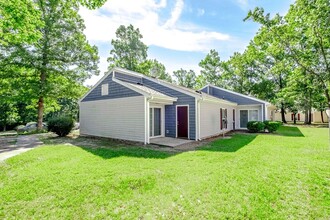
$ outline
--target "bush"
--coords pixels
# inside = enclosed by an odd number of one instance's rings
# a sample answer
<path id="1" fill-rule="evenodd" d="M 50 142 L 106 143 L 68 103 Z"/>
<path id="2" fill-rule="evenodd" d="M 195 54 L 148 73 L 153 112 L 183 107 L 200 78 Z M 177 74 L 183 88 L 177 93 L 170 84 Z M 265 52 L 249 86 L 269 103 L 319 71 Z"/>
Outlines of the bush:
<path id="1" fill-rule="evenodd" d="M 280 126 L 282 123 L 277 121 L 264 121 L 266 131 L 267 130 L 271 133 L 277 131 Z"/>
<path id="2" fill-rule="evenodd" d="M 264 130 L 265 126 L 266 125 L 262 122 L 258 121 L 249 121 L 247 124 L 247 128 L 250 132 L 254 133 L 259 132 Z"/>
<path id="3" fill-rule="evenodd" d="M 74 126 L 74 120 L 69 116 L 58 116 L 60 117 L 55 117 L 49 120 L 48 123 L 48 131 L 51 131 L 57 134 L 58 136 L 63 137 L 69 134 L 72 129 Z"/>

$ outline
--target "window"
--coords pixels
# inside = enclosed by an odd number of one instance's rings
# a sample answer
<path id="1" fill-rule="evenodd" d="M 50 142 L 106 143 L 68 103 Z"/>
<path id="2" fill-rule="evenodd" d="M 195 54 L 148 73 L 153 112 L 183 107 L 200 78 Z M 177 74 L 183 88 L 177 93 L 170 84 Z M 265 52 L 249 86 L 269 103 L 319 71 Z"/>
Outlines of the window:
<path id="1" fill-rule="evenodd" d="M 258 117 L 259 111 L 257 110 L 240 110 L 240 127 L 242 128 L 246 128 L 247 126 L 248 121 L 258 121 L 259 115 Z"/>
<path id="2" fill-rule="evenodd" d="M 149 133 L 150 137 L 160 136 L 161 134 L 161 108 L 153 107 L 149 109 Z"/>
<path id="3" fill-rule="evenodd" d="M 224 109 L 220 108 L 220 127 L 221 131 L 223 129 L 227 129 L 227 109 Z"/>
<path id="4" fill-rule="evenodd" d="M 101 94 L 102 96 L 107 95 L 108 95 L 108 84 L 102 84 L 101 90 Z"/>
<path id="5" fill-rule="evenodd" d="M 249 110 L 249 121 L 258 121 L 258 110 Z"/>

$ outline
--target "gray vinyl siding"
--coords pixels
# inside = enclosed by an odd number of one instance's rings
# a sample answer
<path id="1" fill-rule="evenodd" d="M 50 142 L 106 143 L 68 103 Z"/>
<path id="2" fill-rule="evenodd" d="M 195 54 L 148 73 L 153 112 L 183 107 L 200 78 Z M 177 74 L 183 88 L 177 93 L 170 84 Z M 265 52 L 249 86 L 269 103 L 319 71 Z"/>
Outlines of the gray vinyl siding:
<path id="1" fill-rule="evenodd" d="M 109 74 L 103 81 L 86 96 L 82 101 L 82 102 L 99 100 L 112 99 L 122 98 L 127 97 L 142 96 L 141 94 L 136 92 L 121 85 L 113 81 L 112 80 L 112 74 Z M 101 96 L 101 90 L 102 84 L 104 84 L 108 83 L 108 90 L 109 88 L 108 95 Z"/>
<path id="2" fill-rule="evenodd" d="M 142 83 L 142 79 L 141 77 L 133 76 L 117 72 L 115 72 L 115 78 L 120 80 L 123 81 L 131 83 Z"/>
<path id="3" fill-rule="evenodd" d="M 208 93 L 208 86 L 200 90 L 201 91 L 205 93 Z M 211 95 L 211 94 L 210 93 L 210 95 Z"/>
<path id="4" fill-rule="evenodd" d="M 259 104 L 263 104 L 265 103 L 261 102 L 238 95 L 225 91 L 215 88 L 211 87 L 209 88 L 210 94 L 216 97 L 230 101 L 235 102 L 239 105 L 250 105 Z"/>
<path id="5" fill-rule="evenodd" d="M 177 101 L 172 104 L 174 105 L 165 105 L 165 136 L 167 137 L 171 137 L 175 138 L 176 136 L 176 106 L 179 105 L 189 105 L 189 138 L 191 139 L 195 139 L 196 135 L 196 131 L 195 102 L 195 97 L 190 96 L 170 88 L 162 85 L 153 81 L 143 78 L 143 84 L 155 90 L 173 97 L 177 97 L 178 99 Z"/>

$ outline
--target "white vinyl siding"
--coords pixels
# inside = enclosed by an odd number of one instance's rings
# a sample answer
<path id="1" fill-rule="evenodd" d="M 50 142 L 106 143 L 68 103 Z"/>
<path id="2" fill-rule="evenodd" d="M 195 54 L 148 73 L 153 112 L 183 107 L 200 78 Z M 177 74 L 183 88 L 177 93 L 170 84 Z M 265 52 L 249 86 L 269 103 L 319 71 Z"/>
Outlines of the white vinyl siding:
<path id="1" fill-rule="evenodd" d="M 102 84 L 101 90 L 101 94 L 102 96 L 110 94 L 109 93 L 108 84 Z"/>
<path id="2" fill-rule="evenodd" d="M 215 103 L 214 102 L 202 101 L 200 104 L 200 139 L 201 139 L 217 135 L 227 131 L 232 130 L 233 126 L 233 117 L 232 112 L 235 107 L 223 104 Z M 224 125 L 222 131 L 220 128 L 220 108 L 225 109 L 227 109 L 227 129 L 225 129 Z"/>
<path id="3" fill-rule="evenodd" d="M 88 135 L 104 137 L 134 141 L 145 142 L 145 115 L 144 96 L 138 96 L 136 97 L 130 97 L 115 99 L 108 99 L 95 101 L 81 102 L 80 105 L 80 133 L 83 135 Z"/>

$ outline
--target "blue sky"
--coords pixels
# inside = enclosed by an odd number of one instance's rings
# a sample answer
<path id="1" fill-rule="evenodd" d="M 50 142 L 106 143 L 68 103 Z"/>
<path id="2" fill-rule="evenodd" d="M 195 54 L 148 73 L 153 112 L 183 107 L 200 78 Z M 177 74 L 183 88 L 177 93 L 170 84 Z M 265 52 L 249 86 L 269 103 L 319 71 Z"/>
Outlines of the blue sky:
<path id="1" fill-rule="evenodd" d="M 192 69 L 198 74 L 200 70 L 198 64 L 206 55 L 212 49 L 216 49 L 219 53 L 222 60 L 227 60 L 235 51 L 242 52 L 254 36 L 260 26 L 252 21 L 243 22 L 249 10 L 258 6 L 263 8 L 268 12 L 272 14 L 279 13 L 283 16 L 288 11 L 289 7 L 294 1 L 288 0 L 200 0 L 108 0 L 101 9 L 93 10 L 81 9 L 80 13 L 85 22 L 86 28 L 85 33 L 90 43 L 95 45 L 99 48 L 100 62 L 99 67 L 101 71 L 100 76 L 95 76 L 85 82 L 86 85 L 94 85 L 103 75 L 107 68 L 108 64 L 106 60 L 112 47 L 111 44 L 111 39 L 115 38 L 115 31 L 121 24 L 126 25 L 132 24 L 139 29 L 143 37 L 142 41 L 149 46 L 148 54 L 148 58 L 152 59 L 156 59 L 165 65 L 170 75 L 175 70 L 182 68 L 187 70 Z"/>

